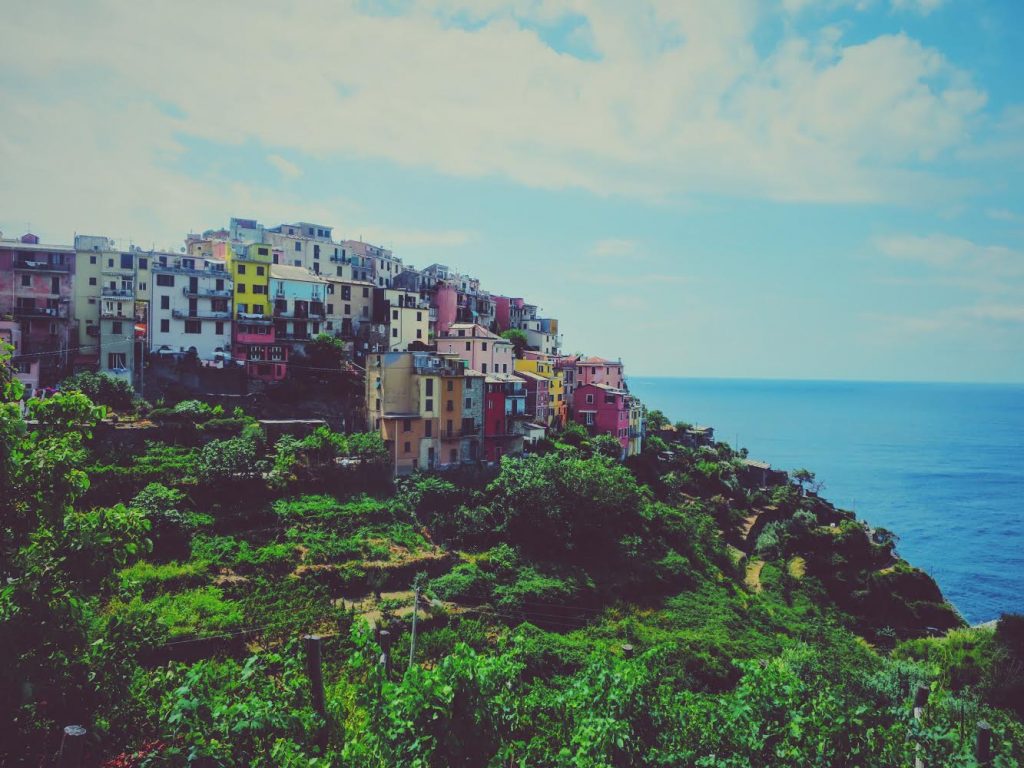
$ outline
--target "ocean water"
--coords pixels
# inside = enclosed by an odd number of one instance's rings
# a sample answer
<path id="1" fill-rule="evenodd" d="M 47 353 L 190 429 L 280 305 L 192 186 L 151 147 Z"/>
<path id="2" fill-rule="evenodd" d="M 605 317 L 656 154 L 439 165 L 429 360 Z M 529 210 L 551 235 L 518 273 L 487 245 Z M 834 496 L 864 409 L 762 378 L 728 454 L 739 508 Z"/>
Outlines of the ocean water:
<path id="1" fill-rule="evenodd" d="M 843 382 L 629 377 L 629 388 L 650 408 L 661 409 L 673 422 L 681 420 L 715 427 L 716 438 L 749 449 L 750 455 L 782 469 L 809 468 L 824 485 L 822 494 L 841 507 L 854 510 L 860 518 L 899 534 L 898 554 L 935 577 L 944 594 L 971 624 L 995 619 L 1003 612 L 1024 613 L 1024 385 Z"/>

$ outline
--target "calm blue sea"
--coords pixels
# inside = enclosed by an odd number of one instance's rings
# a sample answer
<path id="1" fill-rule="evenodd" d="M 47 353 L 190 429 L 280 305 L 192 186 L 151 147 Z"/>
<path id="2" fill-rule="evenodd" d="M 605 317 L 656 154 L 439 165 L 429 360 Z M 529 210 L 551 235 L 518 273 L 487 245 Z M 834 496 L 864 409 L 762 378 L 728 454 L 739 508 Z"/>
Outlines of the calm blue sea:
<path id="1" fill-rule="evenodd" d="M 824 483 L 823 495 L 872 524 L 888 528 L 900 535 L 898 553 L 934 576 L 946 596 L 970 623 L 995 619 L 1003 612 L 1024 612 L 1024 385 L 999 385 L 696 379 L 629 377 L 630 389 L 650 407 L 662 410 L 672 419 L 714 426 L 717 438 L 749 449 L 750 455 L 785 470 L 806 466 Z"/>

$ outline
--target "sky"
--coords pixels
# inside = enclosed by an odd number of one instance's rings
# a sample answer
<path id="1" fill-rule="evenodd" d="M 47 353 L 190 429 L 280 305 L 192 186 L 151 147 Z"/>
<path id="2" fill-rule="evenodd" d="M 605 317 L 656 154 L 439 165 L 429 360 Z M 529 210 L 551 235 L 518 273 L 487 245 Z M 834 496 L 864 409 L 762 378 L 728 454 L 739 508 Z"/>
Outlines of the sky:
<path id="1" fill-rule="evenodd" d="M 9 3 L 0 55 L 0 228 L 8 238 L 30 229 L 47 242 L 68 243 L 75 233 L 100 234 L 147 247 L 180 249 L 185 233 L 225 226 L 232 215 L 271 224 L 304 219 L 335 226 L 335 235 L 380 243 L 417 268 L 438 262 L 478 277 L 492 293 L 525 297 L 559 320 L 566 350 L 623 359 L 631 375 L 1021 382 L 1024 376 L 1024 6 L 1019 0 L 622 0 L 445 0 L 99 2 Z"/>

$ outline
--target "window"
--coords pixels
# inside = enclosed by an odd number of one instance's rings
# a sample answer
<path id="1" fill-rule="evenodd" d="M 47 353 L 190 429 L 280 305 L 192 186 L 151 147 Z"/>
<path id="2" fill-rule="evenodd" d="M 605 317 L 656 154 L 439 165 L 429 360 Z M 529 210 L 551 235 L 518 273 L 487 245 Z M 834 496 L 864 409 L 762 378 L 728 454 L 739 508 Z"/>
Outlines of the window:
<path id="1" fill-rule="evenodd" d="M 140 256 L 138 266 L 139 270 L 144 270 L 148 269 L 148 259 Z"/>
<path id="2" fill-rule="evenodd" d="M 432 437 L 432 421 L 426 420 L 424 426 L 424 433 L 425 437 Z"/>
<path id="3" fill-rule="evenodd" d="M 404 452 L 408 454 L 411 450 L 411 446 L 410 442 L 406 441 L 404 444 Z"/>
<path id="4" fill-rule="evenodd" d="M 422 339 L 422 330 L 417 328 L 416 333 L 416 338 L 418 339 Z"/>
<path id="5" fill-rule="evenodd" d="M 422 312 L 417 310 L 416 317 L 417 322 L 423 321 L 422 320 Z"/>
<path id="6" fill-rule="evenodd" d="M 584 413 L 585 419 L 585 424 L 591 427 L 594 423 L 594 413 L 590 412 Z"/>
<path id="7" fill-rule="evenodd" d="M 343 309 L 344 311 L 344 315 L 350 315 L 351 313 L 351 305 L 349 304 L 345 304 Z"/>
<path id="8" fill-rule="evenodd" d="M 434 393 L 434 386 L 433 388 L 434 380 L 432 379 L 427 379 L 425 383 L 425 394 L 428 396 L 432 396 Z"/>
<path id="9" fill-rule="evenodd" d="M 26 274 L 21 276 L 21 287 L 27 287 L 31 286 L 31 275 Z"/>
<path id="10" fill-rule="evenodd" d="M 588 404 L 593 404 L 594 402 L 594 395 L 592 394 L 587 394 L 585 397 L 587 405 Z"/>
<path id="11" fill-rule="evenodd" d="M 263 295 L 267 293 L 267 287 L 262 285 L 252 285 L 252 291 L 254 294 Z"/>
<path id="12" fill-rule="evenodd" d="M 471 349 L 471 342 L 467 341 L 466 343 L 465 341 L 465 349 L 466 351 L 470 351 Z"/>
<path id="13" fill-rule="evenodd" d="M 114 266 L 114 259 L 112 258 L 108 258 L 107 261 L 107 267 L 109 268 L 113 268 Z"/>
<path id="14" fill-rule="evenodd" d="M 351 300 L 351 287 L 347 285 L 343 285 L 341 288 L 341 296 L 343 300 Z"/>
<path id="15" fill-rule="evenodd" d="M 259 276 L 263 276 L 265 273 L 265 267 L 261 266 L 257 266 L 256 269 L 256 274 Z"/>
<path id="16" fill-rule="evenodd" d="M 236 287 L 237 293 L 242 294 L 246 293 L 246 285 L 243 283 L 239 283 Z"/>
<path id="17" fill-rule="evenodd" d="M 211 299 L 211 311 L 218 312 L 228 312 L 228 299 Z"/>
<path id="18" fill-rule="evenodd" d="M 362 314 L 363 318 L 368 318 L 369 316 L 369 307 L 365 305 L 362 308 Z"/>
<path id="19" fill-rule="evenodd" d="M 452 392 L 454 388 L 454 384 L 453 380 L 448 379 L 446 382 L 446 388 L 448 392 Z"/>
<path id="20" fill-rule="evenodd" d="M 160 307 L 162 310 L 166 310 L 170 309 L 170 297 L 167 295 L 162 295 L 160 298 Z"/>
<path id="21" fill-rule="evenodd" d="M 320 246 L 317 244 L 314 245 L 313 254 L 313 258 L 315 259 L 319 259 L 320 255 Z"/>
<path id="22" fill-rule="evenodd" d="M 97 261 L 97 257 L 94 255 L 90 255 L 90 264 L 96 265 Z"/>
<path id="23" fill-rule="evenodd" d="M 425 409 L 428 413 L 433 411 L 433 399 L 428 397 L 425 401 Z"/>
<path id="24" fill-rule="evenodd" d="M 394 320 L 398 320 L 399 316 L 399 314 L 398 310 L 393 310 L 392 313 L 392 319 Z"/>
<path id="25" fill-rule="evenodd" d="M 403 432 L 410 432 L 412 427 L 411 426 L 411 419 L 403 419 Z"/>
<path id="26" fill-rule="evenodd" d="M 448 399 L 446 403 L 446 411 L 451 412 L 454 410 L 454 404 L 453 400 Z"/>
<path id="27" fill-rule="evenodd" d="M 60 277 L 52 277 L 51 280 L 51 287 L 50 294 L 60 294 Z"/>
<path id="28" fill-rule="evenodd" d="M 238 264 L 240 265 L 237 265 L 237 274 L 241 275 L 242 274 L 246 274 L 246 265 L 242 264 Z"/>
<path id="29" fill-rule="evenodd" d="M 215 324 L 215 335 L 224 335 L 224 321 L 217 321 Z"/>
<path id="30" fill-rule="evenodd" d="M 108 353 L 108 369 L 123 369 L 127 367 L 127 353 Z"/>
<path id="31" fill-rule="evenodd" d="M 487 372 L 487 364 L 482 362 L 481 367 L 481 372 L 484 374 L 488 373 Z"/>
<path id="32" fill-rule="evenodd" d="M 303 266 L 301 260 L 297 259 L 294 259 L 296 260 L 293 260 L 293 266 L 299 267 Z"/>
<path id="33" fill-rule="evenodd" d="M 225 283 L 224 284 L 224 279 L 218 278 L 215 282 L 215 291 L 223 291 Z"/>
<path id="34" fill-rule="evenodd" d="M 112 324 L 111 333 L 114 335 L 121 335 L 123 332 L 123 323 L 120 321 L 113 321 Z"/>
<path id="35" fill-rule="evenodd" d="M 160 319 L 160 333 L 170 333 L 170 323 L 169 319 Z"/>
<path id="36" fill-rule="evenodd" d="M 241 303 L 237 305 L 237 311 L 240 313 L 248 313 L 248 305 L 245 303 Z"/>
<path id="37" fill-rule="evenodd" d="M 300 241 L 295 241 L 294 246 L 294 250 L 297 251 L 301 251 L 302 249 L 302 245 Z"/>
<path id="38" fill-rule="evenodd" d="M 202 321 L 198 320 L 186 320 L 184 326 L 184 332 L 187 334 L 201 334 L 202 330 Z"/>
<path id="39" fill-rule="evenodd" d="M 252 310 L 253 314 L 261 315 L 264 314 L 264 305 L 260 304 L 252 304 Z"/>
<path id="40" fill-rule="evenodd" d="M 398 329 L 396 328 L 392 328 L 392 337 L 397 339 L 398 335 Z"/>
<path id="41" fill-rule="evenodd" d="M 369 288 L 367 287 L 363 287 L 362 292 L 362 296 L 365 298 L 369 297 Z"/>
<path id="42" fill-rule="evenodd" d="M 92 286 L 96 286 L 97 284 L 97 278 L 93 277 L 89 277 L 89 285 Z"/>
<path id="43" fill-rule="evenodd" d="M 133 258 L 131 254 L 120 254 L 120 265 L 121 269 L 133 269 Z"/>
<path id="44" fill-rule="evenodd" d="M 487 351 L 487 342 L 482 342 L 482 351 Z"/>
<path id="45" fill-rule="evenodd" d="M 334 313 L 334 305 L 331 303 L 327 303 L 326 308 L 326 314 L 329 315 L 333 315 Z"/>
<path id="46" fill-rule="evenodd" d="M 169 274 L 158 274 L 156 280 L 156 286 L 170 287 L 174 287 L 174 276 Z"/>
<path id="47" fill-rule="evenodd" d="M 147 291 L 147 283 L 143 282 L 140 282 L 138 286 L 139 290 L 143 292 Z"/>

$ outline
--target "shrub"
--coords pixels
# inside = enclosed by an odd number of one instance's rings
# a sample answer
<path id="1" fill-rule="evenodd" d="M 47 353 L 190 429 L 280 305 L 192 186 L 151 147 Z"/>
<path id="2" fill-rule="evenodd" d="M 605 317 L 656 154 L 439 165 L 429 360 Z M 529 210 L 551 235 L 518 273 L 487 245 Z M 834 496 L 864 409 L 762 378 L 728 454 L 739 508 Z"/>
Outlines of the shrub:
<path id="1" fill-rule="evenodd" d="M 134 395 L 133 387 L 127 381 L 103 373 L 81 372 L 65 379 L 58 385 L 58 389 L 66 391 L 78 391 L 89 397 L 94 403 L 108 407 L 119 412 L 132 410 Z"/>

